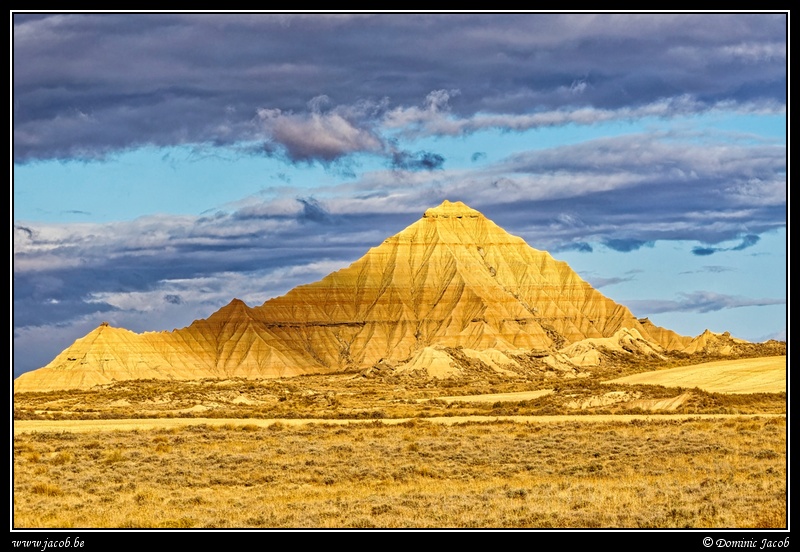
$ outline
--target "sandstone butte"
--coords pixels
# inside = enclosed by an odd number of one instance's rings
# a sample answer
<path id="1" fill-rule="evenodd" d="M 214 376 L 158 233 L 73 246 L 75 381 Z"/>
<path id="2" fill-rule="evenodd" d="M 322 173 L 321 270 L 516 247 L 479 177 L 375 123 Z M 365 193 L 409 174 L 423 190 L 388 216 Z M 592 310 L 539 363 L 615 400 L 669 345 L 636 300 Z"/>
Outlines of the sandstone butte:
<path id="1" fill-rule="evenodd" d="M 75 342 L 44 367 L 16 378 L 14 392 L 80 388 L 132 379 L 266 378 L 365 370 L 380 363 L 402 371 L 427 362 L 429 368 L 436 363 L 446 371 L 450 361 L 443 349 L 456 346 L 498 368 L 504 359 L 513 364 L 508 354 L 548 350 L 581 366 L 596 363 L 596 346 L 637 348 L 649 354 L 697 349 L 702 336 L 694 340 L 635 317 L 627 308 L 602 295 L 581 278 L 564 262 L 554 260 L 549 253 L 534 249 L 462 202 L 447 202 L 426 211 L 421 219 L 372 249 L 353 264 L 314 283 L 302 285 L 253 309 L 236 298 L 208 318 L 174 331 L 137 333 L 103 324 Z"/>

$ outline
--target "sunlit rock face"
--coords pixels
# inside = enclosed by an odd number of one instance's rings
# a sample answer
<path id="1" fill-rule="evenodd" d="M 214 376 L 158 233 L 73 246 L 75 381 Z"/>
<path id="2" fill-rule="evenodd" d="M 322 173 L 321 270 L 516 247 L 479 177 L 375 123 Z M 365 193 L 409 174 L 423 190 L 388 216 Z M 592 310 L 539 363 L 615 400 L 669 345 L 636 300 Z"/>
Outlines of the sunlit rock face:
<path id="1" fill-rule="evenodd" d="M 371 250 L 348 267 L 252 308 L 236 299 L 209 317 L 177 331 L 136 333 L 103 325 L 81 338 L 42 369 L 24 374 L 15 381 L 15 392 L 88 387 L 98 384 L 129 379 L 263 378 L 362 370 L 382 361 L 394 364 L 406 362 L 425 348 L 461 347 L 477 351 L 557 350 L 583 340 L 613 337 L 621 329 L 635 330 L 637 338 L 654 344 L 656 350 L 682 350 L 692 340 L 634 317 L 627 308 L 608 299 L 585 282 L 564 262 L 554 260 L 547 252 L 536 250 L 463 203 L 447 201 L 426 211 L 420 220 Z"/>

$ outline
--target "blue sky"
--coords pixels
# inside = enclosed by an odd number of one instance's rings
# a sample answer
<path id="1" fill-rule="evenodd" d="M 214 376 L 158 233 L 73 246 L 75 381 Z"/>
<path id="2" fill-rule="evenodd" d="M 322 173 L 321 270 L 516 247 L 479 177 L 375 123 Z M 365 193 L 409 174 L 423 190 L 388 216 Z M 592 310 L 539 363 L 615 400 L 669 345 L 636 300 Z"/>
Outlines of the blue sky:
<path id="1" fill-rule="evenodd" d="M 786 113 L 788 14 L 390 14 L 13 14 L 13 268 L 14 375 L 42 366 L 103 320 L 135 331 L 170 330 L 204 318 L 237 296 L 252 306 L 347 265 L 445 199 L 464 201 L 510 232 L 564 260 L 604 294 L 659 324 L 689 336 L 709 329 L 752 340 L 786 337 L 787 245 Z"/>

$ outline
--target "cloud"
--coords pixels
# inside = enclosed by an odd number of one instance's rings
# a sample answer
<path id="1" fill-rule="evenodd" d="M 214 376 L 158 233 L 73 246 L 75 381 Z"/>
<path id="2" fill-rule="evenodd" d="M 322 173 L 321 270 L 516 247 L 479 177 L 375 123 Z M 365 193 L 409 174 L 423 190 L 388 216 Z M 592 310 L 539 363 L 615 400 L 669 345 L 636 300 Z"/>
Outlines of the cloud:
<path id="1" fill-rule="evenodd" d="M 303 207 L 302 212 L 299 220 L 320 223 L 326 223 L 331 222 L 332 218 L 329 212 L 314 198 L 298 198 L 297 201 L 301 203 Z"/>
<path id="2" fill-rule="evenodd" d="M 22 238 L 22 234 L 29 239 L 33 239 L 34 235 L 33 231 L 31 228 L 24 226 L 15 224 L 14 226 L 15 238 L 14 242 L 17 242 L 17 238 Z"/>
<path id="3" fill-rule="evenodd" d="M 765 298 L 757 299 L 723 294 L 707 291 L 695 291 L 697 292 L 679 294 L 679 299 L 674 301 L 656 300 L 633 300 L 627 302 L 627 306 L 633 311 L 642 315 L 646 315 L 670 312 L 692 312 L 705 313 L 728 309 L 748 307 L 786 304 L 786 299 Z"/>
<path id="4" fill-rule="evenodd" d="M 573 242 L 600 243 L 619 251 L 631 251 L 655 240 L 701 240 L 710 245 L 738 238 L 737 250 L 754 246 L 759 234 L 785 224 L 786 186 L 786 151 L 783 145 L 736 142 L 724 136 L 673 133 L 635 134 L 586 141 L 564 146 L 521 152 L 469 173 L 445 173 L 439 183 L 450 196 L 462 196 L 482 205 L 506 204 L 511 212 L 527 211 L 527 226 L 534 233 L 538 227 L 549 249 L 562 248 Z M 740 198 L 728 191 L 739 182 L 746 183 L 753 175 L 775 184 L 769 200 L 742 205 Z M 748 227 L 748 237 L 742 237 L 742 227 Z"/>
<path id="5" fill-rule="evenodd" d="M 479 113 L 460 118 L 443 111 L 409 107 L 397 108 L 387 116 L 385 123 L 389 128 L 400 128 L 403 135 L 409 137 L 438 136 L 463 136 L 490 129 L 519 132 L 536 129 L 574 125 L 585 126 L 616 121 L 631 121 L 644 118 L 668 118 L 721 110 L 746 113 L 763 111 L 768 112 L 782 112 L 782 104 L 770 100 L 761 103 L 749 102 L 733 105 L 729 102 L 707 103 L 685 95 L 678 97 L 657 100 L 650 104 L 634 107 L 622 107 L 614 109 L 571 106 L 529 114 L 493 114 Z"/>
<path id="6" fill-rule="evenodd" d="M 92 315 L 94 316 L 116 310 L 115 306 L 102 302 L 88 303 L 82 298 L 64 297 L 58 298 L 22 297 L 18 298 L 15 290 L 14 309 L 14 327 L 19 328 L 41 326 L 50 324 L 54 322 L 65 322 L 83 316 Z"/>
<path id="7" fill-rule="evenodd" d="M 607 239 L 603 241 L 604 246 L 619 252 L 629 252 L 637 250 L 643 247 L 652 247 L 655 243 L 651 241 L 644 241 L 636 239 L 615 239 Z"/>
<path id="8" fill-rule="evenodd" d="M 411 153 L 407 151 L 395 151 L 392 156 L 392 166 L 398 169 L 415 171 L 416 170 L 432 171 L 433 170 L 442 169 L 445 161 L 444 157 L 436 153 L 421 151 L 415 153 Z"/>
<path id="9" fill-rule="evenodd" d="M 266 153 L 273 154 L 276 145 L 281 147 L 291 162 L 307 162 L 318 161 L 329 163 L 356 153 L 380 153 L 384 147 L 382 139 L 372 130 L 338 113 L 324 113 L 314 112 L 302 115 L 284 114 L 278 109 L 259 109 L 258 114 L 259 122 L 269 139 L 263 147 Z"/>
<path id="10" fill-rule="evenodd" d="M 504 159 L 474 168 L 449 169 L 443 166 L 435 171 L 390 170 L 365 172 L 345 183 L 308 190 L 316 197 L 325 197 L 325 210 L 345 219 L 358 213 L 407 214 L 412 217 L 444 199 L 458 199 L 480 208 L 488 216 L 501 215 L 505 227 L 522 232 L 538 249 L 587 251 L 600 243 L 616 251 L 630 252 L 659 240 L 698 240 L 710 245 L 736 239 L 740 248 L 752 246 L 759 234 L 785 226 L 785 169 L 786 149 L 781 145 L 732 141 L 729 135 L 705 135 L 673 133 L 639 134 L 583 141 L 572 145 L 519 152 Z M 751 174 L 774 180 L 783 194 L 775 193 L 775 201 L 744 205 L 727 192 L 735 181 L 748 179 Z M 278 203 L 258 201 L 238 209 L 236 217 L 296 216 L 301 207 L 293 198 L 276 211 Z M 744 238 L 741 233 L 744 226 L 749 230 Z"/>
<path id="11" fill-rule="evenodd" d="M 262 271 L 292 270 L 299 266 L 320 266 L 323 259 L 340 266 L 344 260 L 352 261 L 390 234 L 398 231 L 412 220 L 399 221 L 392 215 L 350 215 L 347 224 L 328 229 L 326 224 L 316 224 L 314 232 L 309 233 L 305 223 L 326 223 L 334 221 L 336 216 L 313 197 L 261 204 L 257 217 L 253 207 L 247 207 L 245 217 L 239 212 L 197 217 L 148 216 L 133 221 L 102 224 L 39 224 L 17 228 L 21 239 L 15 239 L 14 274 L 14 325 L 18 327 L 67 322 L 76 317 L 123 307 L 120 302 L 110 302 L 107 298 L 128 294 L 146 293 L 150 297 L 149 308 L 159 309 L 166 305 L 197 305 L 199 295 L 191 295 L 183 288 L 165 288 L 162 282 L 195 280 L 206 274 L 225 273 L 227 282 L 233 281 L 232 274 L 253 274 Z M 289 272 L 282 293 L 304 281 L 298 276 L 309 272 Z M 144 308 L 145 302 L 126 303 L 126 308 Z M 192 292 L 203 295 L 202 287 Z M 226 292 L 236 293 L 232 288 L 226 287 Z M 274 281 L 267 289 L 276 289 Z"/>
<path id="12" fill-rule="evenodd" d="M 780 112 L 786 107 L 787 14 L 246 14 L 65 14 L 13 14 L 13 84 L 14 160 L 19 163 L 48 159 L 100 159 L 136 147 L 199 144 L 225 145 L 260 142 L 264 149 L 278 148 L 293 162 L 319 161 L 329 163 L 352 153 L 381 151 L 382 131 L 421 135 L 461 135 L 486 129 L 522 130 L 562 124 L 585 124 L 638 117 L 667 117 L 711 110 Z"/>
<path id="13" fill-rule="evenodd" d="M 587 251 L 599 244 L 621 252 L 630 252 L 660 240 L 698 240 L 711 245 L 738 238 L 737 247 L 752 246 L 759 234 L 786 226 L 785 197 L 785 147 L 780 145 L 732 141 L 728 135 L 705 135 L 673 133 L 639 134 L 583 141 L 572 145 L 524 151 L 479 167 L 452 169 L 444 167 L 434 172 L 376 171 L 362 173 L 356 180 L 314 193 L 326 197 L 326 208 L 344 217 L 357 212 L 419 213 L 445 199 L 457 199 L 478 207 L 490 218 L 502 217 L 504 227 L 523 233 L 535 247 L 553 251 L 574 250 Z M 733 182 L 747 178 L 756 174 L 775 181 L 784 194 L 775 193 L 775 203 L 763 202 L 744 206 L 728 192 Z M 741 234 L 743 226 L 749 230 L 745 239 Z"/>
<path id="14" fill-rule="evenodd" d="M 606 278 L 594 276 L 589 276 L 591 277 L 587 277 L 587 281 L 596 289 L 630 281 L 634 279 L 633 277 L 616 277 Z"/>
<path id="15" fill-rule="evenodd" d="M 759 235 L 749 234 L 742 237 L 741 241 L 738 245 L 731 247 L 711 247 L 697 246 L 692 249 L 692 254 L 699 256 L 708 256 L 719 252 L 730 251 L 740 251 L 753 246 L 759 242 L 760 238 Z"/>
<path id="16" fill-rule="evenodd" d="M 731 250 L 735 251 L 739 251 L 747 248 L 757 244 L 760 239 L 759 235 L 754 235 L 750 234 L 743 237 L 742 242 L 738 245 L 731 248 Z"/>
<path id="17" fill-rule="evenodd" d="M 736 269 L 732 267 L 727 266 L 715 265 L 705 265 L 700 270 L 686 271 L 679 273 L 682 274 L 686 274 L 707 272 L 714 273 L 719 273 L 735 271 Z"/>
<path id="18" fill-rule="evenodd" d="M 763 342 L 768 340 L 787 341 L 787 334 L 785 326 L 782 330 L 764 335 L 754 339 L 753 342 Z"/>
<path id="19" fill-rule="evenodd" d="M 586 242 L 572 242 L 558 247 L 554 249 L 555 252 L 570 251 L 576 251 L 586 253 L 590 253 L 594 251 L 592 245 Z"/>
<path id="20" fill-rule="evenodd" d="M 416 105 L 396 107 L 386 114 L 382 124 L 389 129 L 400 129 L 404 135 L 459 134 L 459 130 L 443 130 L 448 127 L 448 122 L 451 121 L 449 99 L 460 94 L 460 90 L 445 90 L 441 89 L 432 91 L 426 96 L 422 108 Z M 428 130 L 433 128 L 440 129 L 434 131 Z"/>

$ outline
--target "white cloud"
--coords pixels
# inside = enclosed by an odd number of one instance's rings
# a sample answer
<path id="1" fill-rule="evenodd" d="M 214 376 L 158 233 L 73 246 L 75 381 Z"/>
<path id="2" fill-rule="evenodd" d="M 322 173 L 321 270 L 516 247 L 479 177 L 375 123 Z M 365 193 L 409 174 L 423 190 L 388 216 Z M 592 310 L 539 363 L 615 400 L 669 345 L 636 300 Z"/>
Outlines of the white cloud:
<path id="1" fill-rule="evenodd" d="M 259 121 L 267 137 L 284 148 L 288 158 L 293 161 L 309 161 L 318 160 L 329 162 L 354 153 L 380 153 L 384 147 L 382 139 L 368 127 L 347 118 L 338 112 L 321 113 L 318 110 L 324 102 L 318 98 L 312 99 L 314 109 L 311 113 L 300 115 L 283 113 L 278 109 L 260 109 L 258 113 Z"/>

